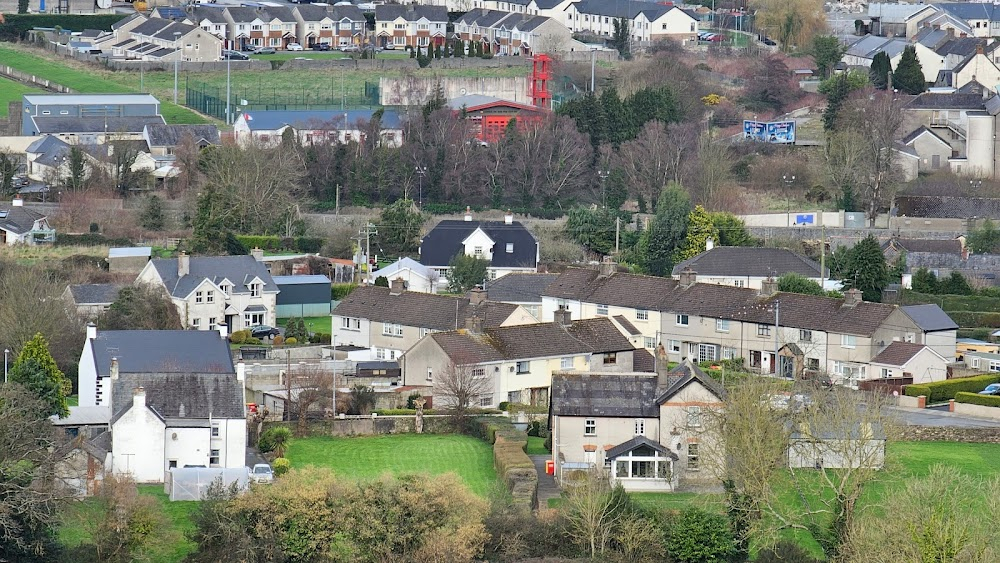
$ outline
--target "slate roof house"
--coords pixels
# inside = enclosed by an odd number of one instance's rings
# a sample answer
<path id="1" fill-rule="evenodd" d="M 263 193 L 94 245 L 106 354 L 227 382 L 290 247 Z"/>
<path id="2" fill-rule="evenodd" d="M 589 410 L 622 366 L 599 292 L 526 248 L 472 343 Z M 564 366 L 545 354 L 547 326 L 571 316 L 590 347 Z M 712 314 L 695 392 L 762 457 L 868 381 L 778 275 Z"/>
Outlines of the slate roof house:
<path id="1" fill-rule="evenodd" d="M 685 361 L 672 370 L 667 369 L 665 356 L 661 354 L 655 374 L 557 373 L 552 378 L 551 427 L 553 448 L 552 456 L 558 482 L 566 483 L 576 471 L 602 470 L 614 484 L 620 484 L 628 491 L 673 491 L 694 485 L 715 484 L 708 469 L 714 442 L 712 436 L 704 431 L 706 410 L 722 408 L 725 392 L 721 385 L 703 372 L 693 362 Z"/>
<path id="2" fill-rule="evenodd" d="M 423 265 L 411 258 L 403 257 L 396 262 L 379 270 L 372 272 L 370 277 L 374 280 L 384 276 L 387 280 L 403 279 L 405 290 L 426 293 L 435 293 L 440 289 L 436 270 Z"/>
<path id="3" fill-rule="evenodd" d="M 47 216 L 32 209 L 25 208 L 20 195 L 15 195 L 10 205 L 0 205 L 0 244 L 11 246 L 20 243 L 31 245 L 55 241 L 55 230 L 50 227 L 47 221 Z"/>
<path id="4" fill-rule="evenodd" d="M 264 110 L 258 111 L 248 110 L 238 115 L 234 123 L 234 137 L 237 142 L 244 145 L 256 143 L 266 146 L 274 146 L 280 143 L 282 136 L 287 129 L 292 129 L 300 143 L 304 145 L 360 142 L 364 140 L 370 129 L 375 110 Z M 384 111 L 379 122 L 379 133 L 381 141 L 385 146 L 398 147 L 402 142 L 402 117 L 396 111 Z"/>
<path id="5" fill-rule="evenodd" d="M 488 300 L 515 304 L 521 306 L 536 318 L 540 319 L 541 315 L 542 294 L 547 286 L 558 277 L 558 274 L 512 273 L 490 281 L 486 285 Z"/>
<path id="6" fill-rule="evenodd" d="M 378 4 L 375 10 L 375 33 L 379 47 L 401 49 L 406 47 L 426 49 L 430 45 L 440 45 L 444 43 L 447 33 L 448 15 L 447 6 L 437 6 L 410 4 L 406 5 Z"/>
<path id="7" fill-rule="evenodd" d="M 154 156 L 162 156 L 173 155 L 175 148 L 189 138 L 201 149 L 211 145 L 220 145 L 220 136 L 218 128 L 214 125 L 176 125 L 152 124 L 145 127 L 143 131 L 143 139 L 147 144 L 150 154 Z"/>
<path id="8" fill-rule="evenodd" d="M 924 304 L 901 306 L 900 310 L 916 324 L 923 336 L 919 341 L 916 333 L 907 333 L 903 335 L 902 342 L 917 343 L 926 345 L 943 358 L 951 358 L 956 348 L 957 331 L 959 327 L 937 304 Z"/>
<path id="9" fill-rule="evenodd" d="M 484 381 L 479 399 L 479 406 L 494 406 L 504 401 L 537 405 L 547 405 L 552 372 L 563 370 L 629 372 L 634 371 L 634 346 L 608 318 L 571 321 L 567 312 L 555 322 L 484 328 L 477 318 L 471 318 L 463 329 L 428 334 L 407 351 L 402 358 L 404 385 L 425 385 L 434 387 L 435 404 L 442 405 L 451 400 L 441 388 L 441 384 L 459 373 L 468 372 Z"/>
<path id="10" fill-rule="evenodd" d="M 769 279 L 776 279 L 785 274 L 795 273 L 819 284 L 829 279 L 829 270 L 822 270 L 819 264 L 808 258 L 786 249 L 757 247 L 714 247 L 710 247 L 706 251 L 675 265 L 672 271 L 673 277 L 678 278 L 684 270 L 694 270 L 698 282 L 759 289 L 763 281 Z"/>
<path id="11" fill-rule="evenodd" d="M 943 381 L 947 378 L 947 367 L 952 356 L 943 356 L 932 348 L 926 345 L 897 341 L 891 343 L 875 357 L 870 362 L 874 376 L 881 378 L 889 378 L 912 377 L 915 384 Z"/>
<path id="12" fill-rule="evenodd" d="M 251 256 L 214 256 L 192 257 L 182 253 L 175 259 L 156 259 L 149 261 L 139 274 L 136 281 L 163 288 L 177 308 L 184 326 L 197 330 L 219 330 L 224 326 L 229 333 L 259 325 L 273 325 L 276 320 L 276 297 L 279 290 L 264 264 Z"/>
<path id="13" fill-rule="evenodd" d="M 522 223 L 515 221 L 512 214 L 508 211 L 503 222 L 487 221 L 473 221 L 471 211 L 467 208 L 464 220 L 444 220 L 437 224 L 421 241 L 419 252 L 421 263 L 437 270 L 440 284 L 446 285 L 451 259 L 460 254 L 489 260 L 488 279 L 493 280 L 514 272 L 535 273 L 540 258 L 538 242 Z"/>
<path id="14" fill-rule="evenodd" d="M 118 284 L 80 284 L 78 285 L 69 285 L 63 294 L 64 298 L 69 306 L 73 307 L 81 319 L 94 320 L 102 313 L 115 301 L 122 286 Z"/>

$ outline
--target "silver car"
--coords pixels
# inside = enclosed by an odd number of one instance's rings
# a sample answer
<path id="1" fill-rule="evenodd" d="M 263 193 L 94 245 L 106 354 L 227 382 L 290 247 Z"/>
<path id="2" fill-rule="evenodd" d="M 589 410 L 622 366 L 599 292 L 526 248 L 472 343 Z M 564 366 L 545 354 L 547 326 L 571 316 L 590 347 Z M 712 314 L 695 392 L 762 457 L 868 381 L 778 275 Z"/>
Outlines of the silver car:
<path id="1" fill-rule="evenodd" d="M 252 469 L 251 474 L 251 480 L 256 483 L 261 483 L 268 484 L 273 482 L 274 476 L 271 466 L 265 463 L 260 464 L 255 464 Z"/>

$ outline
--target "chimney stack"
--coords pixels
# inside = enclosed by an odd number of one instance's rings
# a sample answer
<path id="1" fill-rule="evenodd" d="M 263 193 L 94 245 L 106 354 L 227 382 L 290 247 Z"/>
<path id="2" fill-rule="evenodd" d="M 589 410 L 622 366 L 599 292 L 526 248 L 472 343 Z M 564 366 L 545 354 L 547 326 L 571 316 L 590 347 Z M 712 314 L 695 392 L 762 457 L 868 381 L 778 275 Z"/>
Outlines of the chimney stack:
<path id="1" fill-rule="evenodd" d="M 554 321 L 564 327 L 568 327 L 572 324 L 571 317 L 571 313 L 568 309 L 564 308 L 558 308 L 554 313 Z"/>
<path id="2" fill-rule="evenodd" d="M 228 340 L 228 327 L 225 323 L 221 323 L 216 326 L 220 335 L 223 340 Z"/>
<path id="3" fill-rule="evenodd" d="M 778 281 L 772 278 L 768 278 L 761 281 L 761 288 L 760 292 L 761 296 L 768 297 L 773 295 L 778 292 Z"/>
<path id="4" fill-rule="evenodd" d="M 119 363 L 117 357 L 112 357 L 111 361 L 110 370 L 110 379 L 113 381 L 117 381 L 119 378 Z"/>
<path id="5" fill-rule="evenodd" d="M 183 251 L 178 255 L 177 262 L 178 277 L 181 277 L 190 274 L 190 256 Z"/>
<path id="6" fill-rule="evenodd" d="M 467 206 L 464 217 L 464 221 L 471 222 L 472 220 L 472 214 L 471 207 Z"/>
<path id="7" fill-rule="evenodd" d="M 263 249 L 259 248 L 260 247 L 256 247 L 251 250 L 251 256 L 253 256 L 256 261 L 261 262 L 263 261 L 264 253 Z"/>
<path id="8" fill-rule="evenodd" d="M 599 277 L 607 277 L 611 275 L 617 271 L 617 265 L 612 256 L 605 256 L 600 264 L 599 269 Z"/>
<path id="9" fill-rule="evenodd" d="M 714 242 L 711 238 L 707 238 L 706 241 L 706 251 L 711 251 L 714 247 Z"/>
<path id="10" fill-rule="evenodd" d="M 480 334 L 482 331 L 482 319 L 477 315 L 472 315 L 466 319 L 466 330 L 471 333 L 476 334 Z"/>
<path id="11" fill-rule="evenodd" d="M 246 371 L 246 364 L 242 361 L 238 361 L 236 365 L 236 376 L 238 381 L 243 382 L 245 381 Z"/>
<path id="12" fill-rule="evenodd" d="M 656 349 L 655 360 L 654 364 L 657 377 L 657 388 L 663 388 L 669 386 L 669 360 L 665 348 L 661 342 Z"/>
<path id="13" fill-rule="evenodd" d="M 683 270 L 682 270 L 679 276 L 679 282 L 681 287 L 685 289 L 690 287 L 696 283 L 697 279 L 697 273 L 689 267 L 687 267 Z"/>
<path id="14" fill-rule="evenodd" d="M 143 387 L 136 387 L 133 392 L 133 407 L 141 409 L 145 407 L 145 391 Z"/>
<path id="15" fill-rule="evenodd" d="M 86 330 L 86 336 L 87 340 L 92 340 L 96 339 L 97 335 L 97 325 L 93 322 L 88 322 Z"/>
<path id="16" fill-rule="evenodd" d="M 845 294 L 843 306 L 847 307 L 852 308 L 863 301 L 863 295 L 861 291 L 856 288 L 853 288 L 844 293 Z"/>
<path id="17" fill-rule="evenodd" d="M 505 224 L 510 225 L 513 223 L 513 215 L 512 210 L 508 209 L 504 217 L 504 220 Z"/>
<path id="18" fill-rule="evenodd" d="M 487 292 L 482 286 L 478 285 L 469 291 L 468 297 L 471 305 L 476 306 L 480 305 L 487 300 Z"/>
<path id="19" fill-rule="evenodd" d="M 397 277 L 391 281 L 390 286 L 390 295 L 400 295 L 406 288 L 406 282 L 401 277 Z"/>
<path id="20" fill-rule="evenodd" d="M 15 207 L 23 207 L 23 200 L 20 195 L 21 194 L 15 194 L 15 195 L 12 201 L 12 206 Z"/>

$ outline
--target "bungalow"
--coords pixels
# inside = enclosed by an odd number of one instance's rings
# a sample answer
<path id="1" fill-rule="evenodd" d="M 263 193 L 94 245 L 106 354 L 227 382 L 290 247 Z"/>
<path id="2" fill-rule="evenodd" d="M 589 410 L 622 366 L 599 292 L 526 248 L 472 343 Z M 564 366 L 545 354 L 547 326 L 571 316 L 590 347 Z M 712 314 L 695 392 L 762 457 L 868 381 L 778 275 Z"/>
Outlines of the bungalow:
<path id="1" fill-rule="evenodd" d="M 948 373 L 949 359 L 943 356 L 927 345 L 896 341 L 891 343 L 870 361 L 872 376 L 880 378 L 912 378 L 914 384 L 926 383 L 946 380 Z"/>
<path id="2" fill-rule="evenodd" d="M 69 307 L 73 308 L 80 318 L 92 321 L 108 309 L 113 302 L 118 298 L 118 294 L 123 286 L 119 284 L 79 284 L 68 286 L 62 295 Z"/>
<path id="3" fill-rule="evenodd" d="M 403 123 L 401 115 L 394 111 L 381 111 L 379 121 L 375 121 L 376 110 L 246 110 L 236 118 L 233 129 L 235 140 L 244 145 L 256 143 L 266 146 L 277 146 L 286 130 L 291 129 L 300 143 L 306 146 L 323 143 L 335 143 L 365 142 L 370 135 L 377 135 L 382 146 L 397 147 L 403 143 Z"/>
<path id="4" fill-rule="evenodd" d="M 394 263 L 371 273 L 371 279 L 376 280 L 381 277 L 394 281 L 402 279 L 405 289 L 413 292 L 430 293 L 437 293 L 439 288 L 437 271 L 407 257 L 403 257 Z"/>
<path id="5" fill-rule="evenodd" d="M 768 279 L 776 279 L 785 274 L 794 273 L 820 284 L 829 278 L 829 270 L 822 269 L 818 263 L 806 257 L 786 249 L 746 247 L 715 247 L 709 239 L 707 250 L 674 266 L 672 275 L 676 280 L 684 270 L 696 271 L 696 282 L 760 289 L 763 282 Z"/>
<path id="6" fill-rule="evenodd" d="M 981 352 L 993 354 L 1000 354 L 1000 344 L 987 342 L 980 340 L 968 338 L 960 338 L 956 340 L 956 348 L 955 357 L 956 361 L 960 362 L 964 361 L 964 354 L 968 352 Z"/>
<path id="7" fill-rule="evenodd" d="M 20 195 L 15 195 L 10 205 L 0 205 L 0 245 L 12 246 L 19 243 L 31 245 L 54 242 L 56 233 L 48 224 L 46 215 L 32 209 L 26 209 Z"/>

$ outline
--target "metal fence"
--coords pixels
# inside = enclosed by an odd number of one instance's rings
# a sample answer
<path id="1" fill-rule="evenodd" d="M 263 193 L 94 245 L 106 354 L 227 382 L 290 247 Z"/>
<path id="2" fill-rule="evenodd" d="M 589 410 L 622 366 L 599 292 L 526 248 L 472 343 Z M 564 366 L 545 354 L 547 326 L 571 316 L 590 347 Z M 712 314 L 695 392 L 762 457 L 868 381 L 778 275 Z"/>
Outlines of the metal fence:
<path id="1" fill-rule="evenodd" d="M 303 86 L 290 86 L 240 85 L 231 87 L 230 99 L 231 109 L 234 113 L 238 110 L 284 110 L 345 109 L 375 108 L 379 107 L 379 84 L 366 81 L 362 89 L 352 88 L 335 88 L 325 89 Z M 186 87 L 186 105 L 195 111 L 224 120 L 226 116 L 226 86 L 211 85 L 203 82 L 187 82 Z"/>

